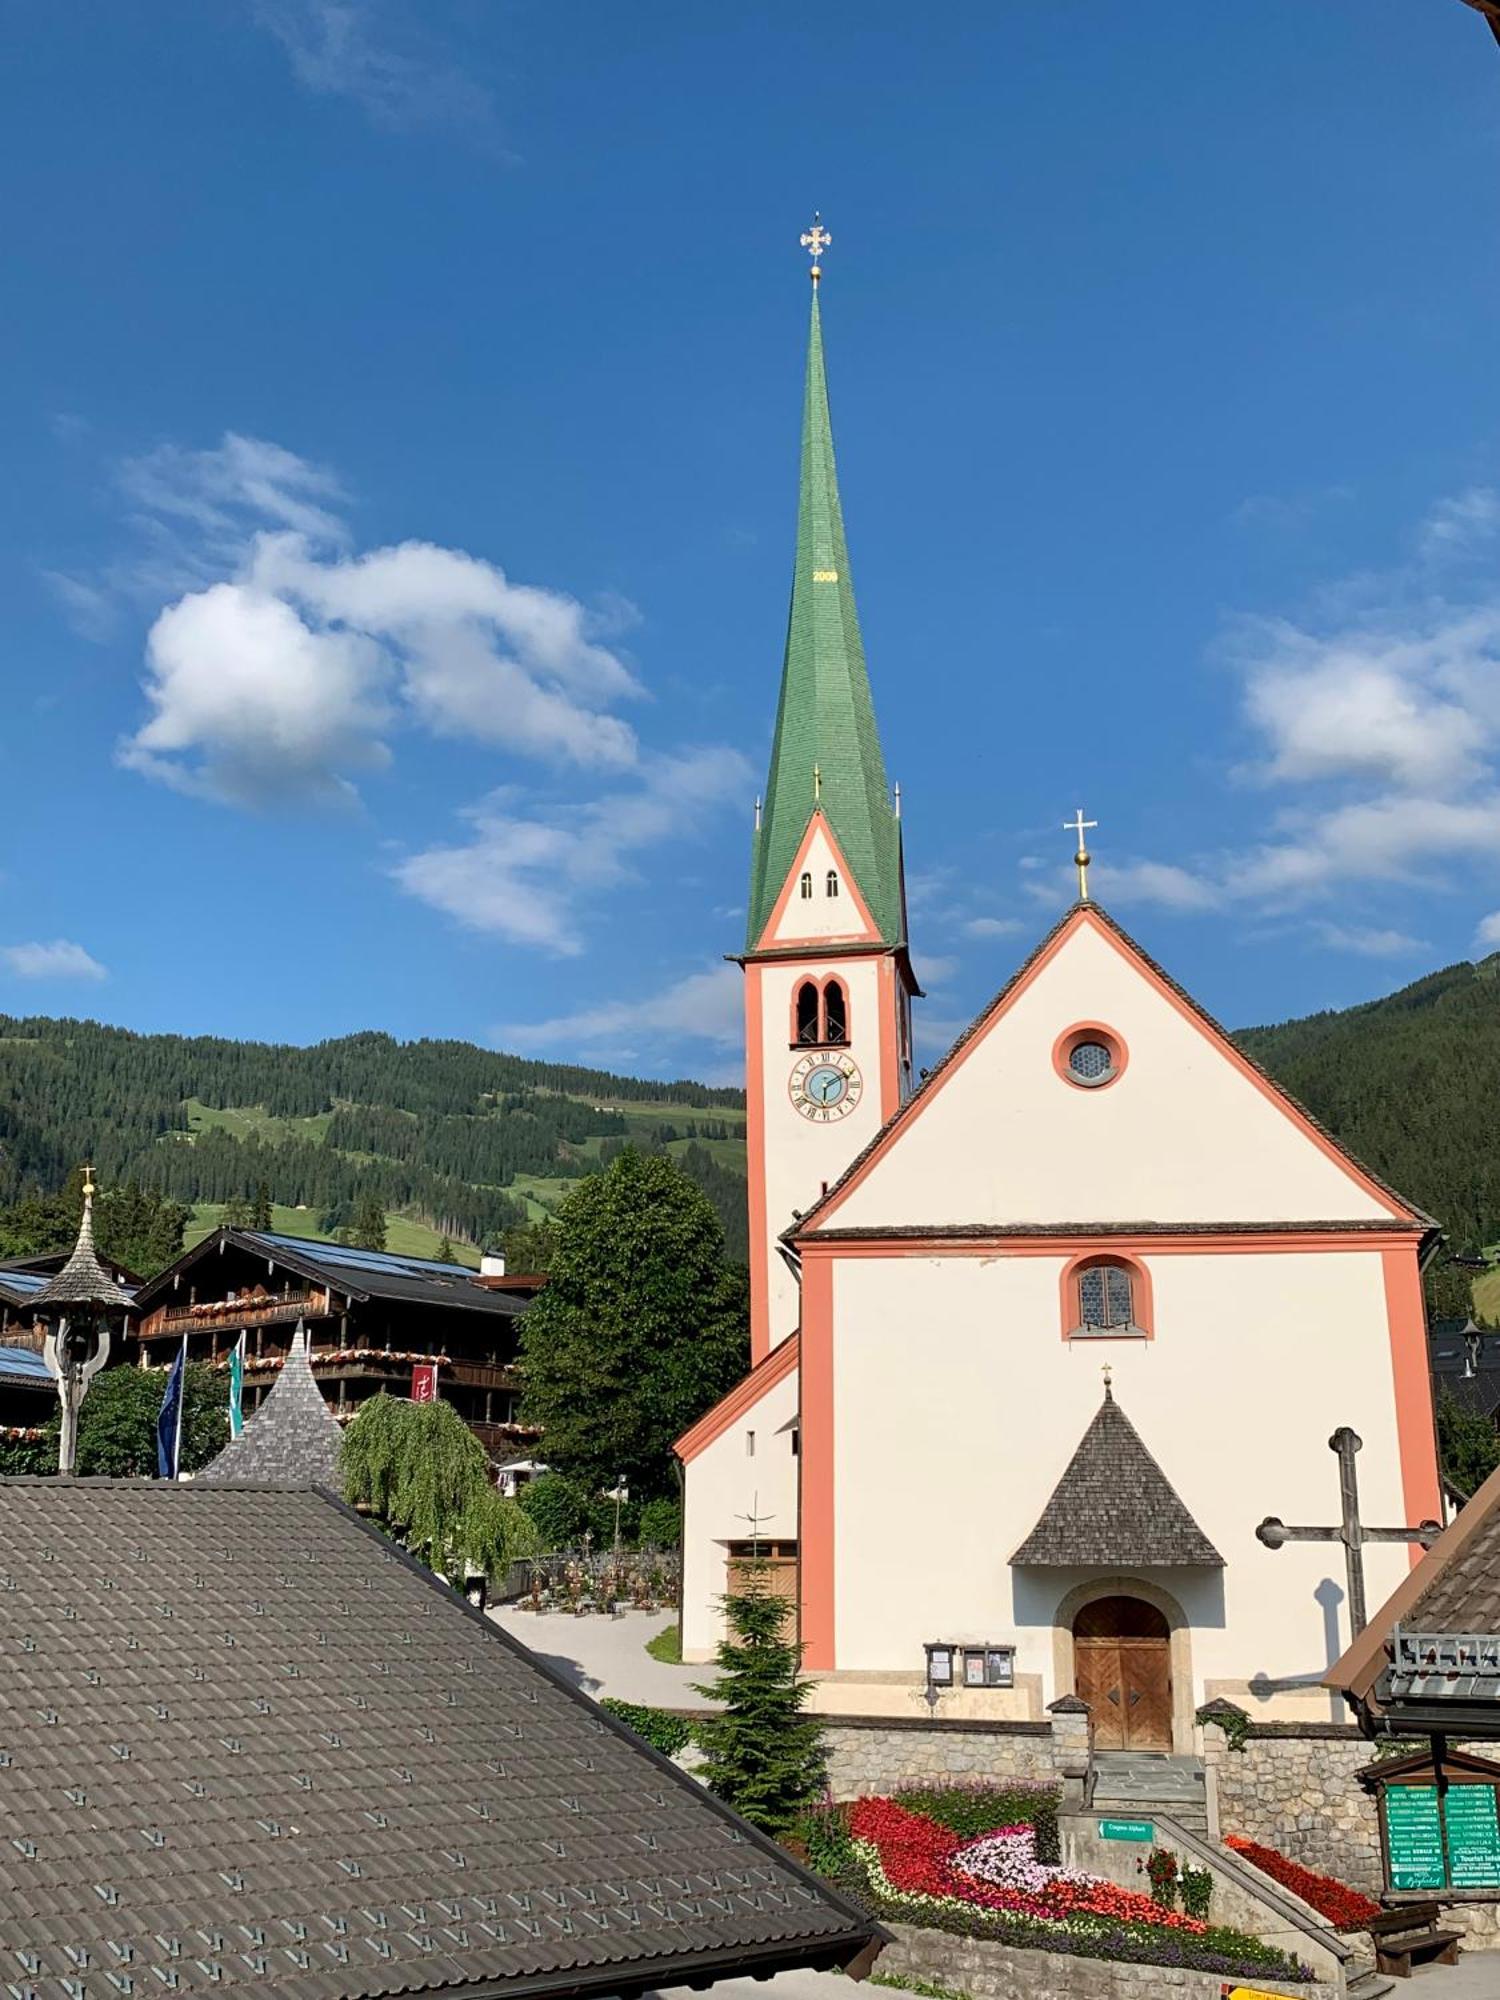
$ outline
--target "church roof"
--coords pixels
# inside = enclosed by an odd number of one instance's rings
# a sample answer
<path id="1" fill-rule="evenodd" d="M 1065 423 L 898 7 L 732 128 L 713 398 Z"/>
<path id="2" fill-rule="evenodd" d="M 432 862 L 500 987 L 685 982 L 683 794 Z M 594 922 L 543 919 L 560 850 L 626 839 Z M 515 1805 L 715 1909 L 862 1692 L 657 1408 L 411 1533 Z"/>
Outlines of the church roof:
<path id="1" fill-rule="evenodd" d="M 818 1223 L 880 1151 L 917 1115 L 971 1043 L 999 1016 L 1070 929 L 1083 921 L 1097 921 L 1225 1049 L 1230 1058 L 1263 1081 L 1293 1119 L 1317 1135 L 1354 1175 L 1395 1205 L 1401 1214 L 1382 1226 L 1400 1226 L 1404 1218 L 1430 1232 L 1440 1226 L 1362 1162 L 1251 1055 L 1095 900 L 1071 904 L 991 1000 L 960 1034 L 944 1056 L 923 1077 L 918 1086 L 812 1205 L 781 1234 L 787 1242 L 825 1233 Z M 1048 1225 L 1054 1232 L 1085 1227 L 1093 1231 L 1111 1226 L 1078 1219 Z M 900 1235 L 900 1230 L 883 1229 L 856 1234 Z M 842 1236 L 847 1232 L 831 1226 L 825 1234 Z M 1336 1218 L 1326 1219 L 1342 1228 L 1350 1225 Z"/>
<path id="2" fill-rule="evenodd" d="M 1223 1566 L 1223 1559 L 1208 1540 L 1107 1387 L 1104 1400 L 1053 1492 L 1034 1529 L 1010 1559 L 1013 1565 L 1057 1567 Z"/>
<path id="3" fill-rule="evenodd" d="M 51 1305 L 68 1306 L 93 1306 L 127 1308 L 132 1305 L 132 1295 L 121 1287 L 103 1267 L 96 1252 L 93 1229 L 93 1188 L 89 1184 L 85 1189 L 79 1232 L 74 1249 L 62 1269 L 33 1295 L 29 1303 L 39 1310 Z"/>
<path id="4" fill-rule="evenodd" d="M 883 942 L 890 946 L 905 943 L 899 824 L 888 788 L 855 604 L 837 481 L 823 354 L 818 296 L 814 288 L 804 407 L 796 558 L 777 722 L 760 826 L 753 841 L 746 949 L 756 950 L 816 808 L 821 807 Z"/>
<path id="5" fill-rule="evenodd" d="M 438 1995 L 595 2000 L 784 1969 L 847 1967 L 882 1936 L 871 1918 L 744 1822 L 341 1503 L 321 1493 L 186 1482 L 0 1479 L 0 1538 L 9 1582 L 0 1605 L 7 1706 L 58 1725 L 7 1728 L 0 1889 L 7 1994 L 176 1994 L 178 2000 L 390 2000 Z"/>
<path id="6" fill-rule="evenodd" d="M 196 1475 L 198 1480 L 213 1483 L 268 1483 L 286 1486 L 323 1486 L 338 1489 L 337 1460 L 343 1436 L 339 1424 L 327 1407 L 311 1369 L 304 1326 L 298 1322 L 284 1366 L 262 1404 L 246 1421 L 242 1432 Z"/>

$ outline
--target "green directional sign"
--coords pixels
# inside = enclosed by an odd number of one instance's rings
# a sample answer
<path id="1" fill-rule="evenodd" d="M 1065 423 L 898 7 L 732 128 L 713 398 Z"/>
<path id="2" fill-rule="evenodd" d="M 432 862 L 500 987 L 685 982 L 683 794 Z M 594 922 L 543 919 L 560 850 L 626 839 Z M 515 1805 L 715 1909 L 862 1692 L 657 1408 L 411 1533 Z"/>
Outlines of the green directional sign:
<path id="1" fill-rule="evenodd" d="M 1148 1819 L 1100 1819 L 1098 1823 L 1098 1833 L 1102 1839 L 1147 1842 L 1154 1840 L 1154 1822 Z"/>
<path id="2" fill-rule="evenodd" d="M 1496 1790 L 1492 1784 L 1451 1784 L 1443 1803 L 1448 1841 L 1450 1881 L 1453 1888 L 1500 1888 L 1500 1817 L 1497 1813 Z"/>
<path id="3" fill-rule="evenodd" d="M 1394 1890 L 1440 1889 L 1447 1885 L 1442 1827 L 1437 1785 L 1392 1784 L 1387 1787 L 1385 1797 L 1390 1886 Z"/>

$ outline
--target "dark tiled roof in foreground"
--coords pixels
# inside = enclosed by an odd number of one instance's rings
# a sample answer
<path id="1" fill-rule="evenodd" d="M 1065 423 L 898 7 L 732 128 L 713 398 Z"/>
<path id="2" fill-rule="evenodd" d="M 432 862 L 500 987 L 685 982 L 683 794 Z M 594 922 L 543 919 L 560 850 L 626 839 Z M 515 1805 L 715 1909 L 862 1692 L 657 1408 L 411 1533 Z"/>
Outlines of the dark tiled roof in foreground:
<path id="1" fill-rule="evenodd" d="M 318 1492 L 139 1482 L 0 1480 L 0 1994 L 58 2000 L 236 1992 L 272 2000 L 351 2000 L 468 1986 L 473 1994 L 614 1993 L 761 1968 L 849 1963 L 871 1940 L 872 1923 L 734 1818 L 346 1509 Z"/>
<path id="2" fill-rule="evenodd" d="M 336 1467 L 343 1434 L 317 1385 L 309 1362 L 305 1326 L 298 1322 L 285 1363 L 261 1406 L 247 1419 L 239 1439 L 233 1439 L 197 1475 L 198 1480 L 213 1483 L 266 1483 L 290 1486 L 340 1486 Z"/>
<path id="3" fill-rule="evenodd" d="M 1108 1389 L 1105 1398 L 1053 1492 L 1035 1528 L 1011 1558 L 1012 1564 L 1043 1566 L 1223 1566 L 1223 1560 L 1198 1525 Z"/>

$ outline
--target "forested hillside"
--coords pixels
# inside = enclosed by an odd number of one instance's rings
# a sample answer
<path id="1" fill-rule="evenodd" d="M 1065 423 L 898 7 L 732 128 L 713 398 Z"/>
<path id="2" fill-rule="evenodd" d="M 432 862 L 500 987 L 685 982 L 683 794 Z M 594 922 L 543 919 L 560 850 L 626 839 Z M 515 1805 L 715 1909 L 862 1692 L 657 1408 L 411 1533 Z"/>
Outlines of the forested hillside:
<path id="1" fill-rule="evenodd" d="M 362 1201 L 413 1219 L 455 1239 L 478 1244 L 545 1213 L 573 1181 L 607 1161 L 626 1145 L 670 1152 L 709 1195 L 724 1223 L 730 1254 L 743 1260 L 746 1243 L 742 1093 L 682 1081 L 665 1084 L 504 1055 L 462 1042 L 398 1042 L 385 1034 L 365 1033 L 305 1048 L 130 1032 L 85 1021 L 0 1017 L 0 1205 L 32 1189 L 57 1190 L 80 1159 L 91 1158 L 107 1186 L 134 1181 L 190 1205 L 250 1201 L 263 1186 L 279 1207 L 306 1209 L 323 1235 L 348 1226 Z"/>
<path id="2" fill-rule="evenodd" d="M 1442 1223 L 1456 1249 L 1475 1250 L 1500 1238 L 1500 958 L 1500 953 L 1480 962 L 1451 965 L 1379 1001 L 1240 1033 L 1235 1038 L 1376 1173 Z"/>

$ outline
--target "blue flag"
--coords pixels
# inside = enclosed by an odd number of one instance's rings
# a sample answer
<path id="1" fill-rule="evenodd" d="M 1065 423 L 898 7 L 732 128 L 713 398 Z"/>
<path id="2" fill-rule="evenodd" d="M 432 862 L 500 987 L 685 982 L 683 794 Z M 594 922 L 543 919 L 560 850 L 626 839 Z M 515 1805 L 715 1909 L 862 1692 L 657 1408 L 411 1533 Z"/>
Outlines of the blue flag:
<path id="1" fill-rule="evenodd" d="M 169 1371 L 157 1423 L 158 1477 L 176 1481 L 179 1471 L 183 1407 L 184 1378 L 187 1350 L 187 1340 L 184 1334 L 181 1348 Z"/>

